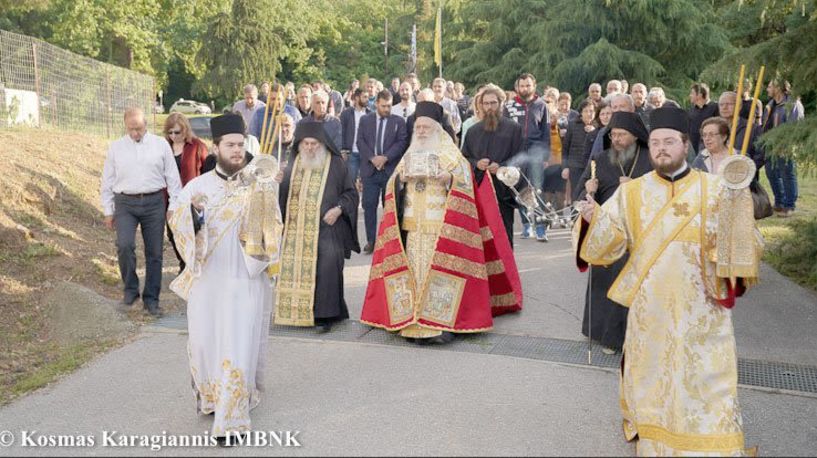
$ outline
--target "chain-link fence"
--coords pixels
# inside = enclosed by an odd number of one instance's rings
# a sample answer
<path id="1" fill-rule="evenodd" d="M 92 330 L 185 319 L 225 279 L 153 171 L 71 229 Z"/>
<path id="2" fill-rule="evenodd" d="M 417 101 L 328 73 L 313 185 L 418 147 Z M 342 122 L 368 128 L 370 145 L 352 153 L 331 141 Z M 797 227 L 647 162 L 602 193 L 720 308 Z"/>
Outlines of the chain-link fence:
<path id="1" fill-rule="evenodd" d="M 108 137 L 120 136 L 124 131 L 122 117 L 125 109 L 131 107 L 141 107 L 147 116 L 151 115 L 154 105 L 154 78 L 143 74 L 81 56 L 34 38 L 0 30 L 0 128 L 21 123 L 92 133 Z"/>

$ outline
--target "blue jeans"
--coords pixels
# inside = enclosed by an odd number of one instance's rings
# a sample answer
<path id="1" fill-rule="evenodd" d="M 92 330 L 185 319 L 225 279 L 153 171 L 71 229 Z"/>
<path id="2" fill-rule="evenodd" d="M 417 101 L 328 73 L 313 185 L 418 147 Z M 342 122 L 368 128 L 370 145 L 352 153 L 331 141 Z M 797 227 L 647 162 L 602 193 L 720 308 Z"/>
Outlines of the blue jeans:
<path id="1" fill-rule="evenodd" d="M 347 166 L 350 173 L 353 178 L 354 182 L 357 178 L 359 173 L 360 167 L 360 156 L 359 152 L 350 152 L 347 157 Z"/>
<path id="2" fill-rule="evenodd" d="M 162 279 L 163 246 L 165 223 L 165 209 L 164 196 L 162 191 L 145 197 L 127 196 L 120 194 L 115 195 L 115 211 L 114 215 L 116 231 L 116 245 L 120 272 L 124 287 L 124 293 L 125 299 L 131 299 L 139 296 L 139 281 L 136 271 L 135 239 L 137 226 L 141 226 L 146 264 L 146 276 L 142 296 L 145 306 L 149 308 L 158 305 Z"/>
<path id="3" fill-rule="evenodd" d="M 544 164 L 545 159 L 550 157 L 550 152 L 544 144 L 539 142 L 529 142 L 528 149 L 519 153 L 518 157 L 523 157 L 522 162 L 518 164 L 522 171 L 527 177 L 532 185 L 537 191 L 541 191 L 543 186 L 545 169 Z M 525 209 L 519 206 L 519 213 L 523 224 L 529 224 Z M 545 227 L 541 223 L 538 227 Z"/>
<path id="4" fill-rule="evenodd" d="M 782 158 L 774 158 L 768 160 L 765 165 L 766 173 L 772 191 L 774 196 L 774 207 L 789 210 L 794 209 L 796 201 L 798 197 L 798 184 L 796 172 L 796 166 L 793 160 Z"/>
<path id="5" fill-rule="evenodd" d="M 362 178 L 363 190 L 362 204 L 364 212 L 364 218 L 367 240 L 368 243 L 374 245 L 376 239 L 377 229 L 377 219 L 378 201 L 382 202 L 385 197 L 386 186 L 390 177 L 387 171 L 383 170 L 376 170 L 372 176 Z"/>

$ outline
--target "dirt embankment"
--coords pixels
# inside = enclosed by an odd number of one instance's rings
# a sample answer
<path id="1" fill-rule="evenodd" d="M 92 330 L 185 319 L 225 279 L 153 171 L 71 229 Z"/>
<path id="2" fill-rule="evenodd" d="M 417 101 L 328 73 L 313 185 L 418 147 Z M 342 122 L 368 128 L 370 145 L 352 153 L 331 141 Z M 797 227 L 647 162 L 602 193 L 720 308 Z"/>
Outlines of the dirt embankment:
<path id="1" fill-rule="evenodd" d="M 22 393 L 43 385 L 78 366 L 100 351 L 122 341 L 140 324 L 150 320 L 136 308 L 125 316 L 113 311 L 113 305 L 122 297 L 113 234 L 103 226 L 99 202 L 100 179 L 109 140 L 76 133 L 29 129 L 0 130 L 0 292 L 0 404 Z M 170 250 L 165 255 L 165 266 L 170 273 L 176 270 L 176 262 Z M 173 294 L 164 290 L 163 300 Z M 139 267 L 145 265 L 139 253 Z"/>

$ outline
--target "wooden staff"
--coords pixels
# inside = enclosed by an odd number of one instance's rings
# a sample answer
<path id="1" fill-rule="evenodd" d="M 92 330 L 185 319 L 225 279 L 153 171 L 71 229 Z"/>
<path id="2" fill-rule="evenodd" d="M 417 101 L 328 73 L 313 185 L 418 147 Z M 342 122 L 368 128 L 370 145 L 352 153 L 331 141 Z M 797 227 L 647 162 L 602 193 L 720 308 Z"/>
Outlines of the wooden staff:
<path id="1" fill-rule="evenodd" d="M 284 120 L 283 114 L 279 115 L 277 125 L 277 141 L 278 139 L 277 146 L 277 162 L 280 168 L 281 161 L 282 145 L 281 137 L 282 133 L 282 124 Z"/>
<path id="2" fill-rule="evenodd" d="M 261 135 L 259 139 L 258 139 L 262 146 L 263 142 L 266 135 L 268 115 L 269 115 L 270 103 L 265 104 Z M 269 102 L 269 98 L 266 100 Z M 263 147 L 261 149 L 263 153 Z"/>
<path id="3" fill-rule="evenodd" d="M 728 154 L 732 154 L 735 142 L 737 128 L 741 106 L 745 69 L 745 65 L 742 64 L 740 68 L 739 82 L 737 88 L 737 93 L 732 120 L 728 146 Z"/>
<path id="4" fill-rule="evenodd" d="M 755 111 L 765 70 L 765 66 L 761 66 L 755 86 L 752 102 L 750 107 L 750 111 L 743 142 L 741 150 L 741 155 L 746 155 L 755 118 Z"/>
<path id="5" fill-rule="evenodd" d="M 587 295 L 588 317 L 588 347 L 587 349 L 588 365 L 592 365 L 592 281 L 592 265 L 588 265 L 588 291 Z M 596 180 L 596 161 L 592 159 L 590 163 L 591 171 L 591 180 Z M 590 193 L 591 197 L 594 197 L 594 193 Z"/>
<path id="6" fill-rule="evenodd" d="M 271 149 L 270 141 L 273 136 L 273 130 L 271 127 L 266 129 L 265 135 L 262 135 L 260 152 L 263 154 L 269 154 Z M 272 108 L 270 113 L 269 120 L 272 121 L 276 119 L 276 114 L 278 110 L 278 104 L 279 98 L 276 93 L 275 101 L 271 104 Z M 265 128 L 267 127 L 265 122 Z"/>

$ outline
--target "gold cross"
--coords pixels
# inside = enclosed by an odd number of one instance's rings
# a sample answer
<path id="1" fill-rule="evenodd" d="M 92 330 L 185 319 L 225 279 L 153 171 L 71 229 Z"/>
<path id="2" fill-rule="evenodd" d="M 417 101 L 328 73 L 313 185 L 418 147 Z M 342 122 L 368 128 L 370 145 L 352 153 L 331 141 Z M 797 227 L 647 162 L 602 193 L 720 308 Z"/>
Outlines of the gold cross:
<path id="1" fill-rule="evenodd" d="M 675 217 L 683 216 L 685 217 L 689 215 L 689 203 L 683 202 L 685 203 L 677 203 L 673 204 L 674 214 Z"/>

